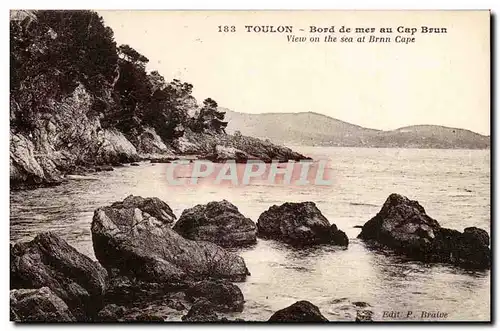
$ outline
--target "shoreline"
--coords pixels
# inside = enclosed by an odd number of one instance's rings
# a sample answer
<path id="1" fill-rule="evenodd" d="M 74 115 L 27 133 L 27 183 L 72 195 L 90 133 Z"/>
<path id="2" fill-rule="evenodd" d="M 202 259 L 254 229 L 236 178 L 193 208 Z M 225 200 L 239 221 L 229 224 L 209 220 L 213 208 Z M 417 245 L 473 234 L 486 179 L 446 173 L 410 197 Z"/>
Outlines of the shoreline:
<path id="1" fill-rule="evenodd" d="M 147 244 L 141 240 L 144 246 L 144 251 L 135 251 L 136 248 L 134 248 L 134 254 L 140 254 L 137 256 L 142 256 L 143 252 L 147 252 L 148 259 L 143 262 L 139 262 L 142 260 L 135 260 L 137 264 L 130 264 L 129 267 L 138 268 L 142 269 L 154 260 L 149 260 L 156 255 L 154 246 L 159 245 L 166 245 L 164 249 L 174 249 L 176 245 L 180 245 L 182 248 L 185 244 L 188 250 L 193 248 L 190 247 L 198 247 L 193 245 L 206 245 L 204 240 L 218 240 L 217 237 L 204 237 L 201 242 L 199 238 L 194 238 L 188 237 L 190 232 L 182 233 L 184 232 L 178 232 L 183 228 L 194 226 L 203 226 L 203 223 L 198 223 L 205 217 L 204 215 L 220 215 L 211 213 L 208 209 L 204 210 L 203 208 L 215 208 L 215 210 L 221 210 L 224 216 L 217 220 L 217 217 L 209 222 L 217 222 L 214 224 L 220 224 L 221 227 L 225 223 L 218 223 L 221 222 L 228 222 L 228 221 L 235 224 L 240 224 L 238 229 L 246 229 L 243 223 L 237 223 L 240 221 L 236 221 L 234 217 L 240 217 L 241 220 L 243 220 L 244 215 L 238 214 L 241 216 L 227 217 L 233 213 L 238 213 L 236 207 L 226 203 L 222 202 L 213 202 L 206 205 L 198 205 L 192 208 L 188 208 L 183 211 L 181 215 L 177 221 L 175 221 L 175 215 L 173 215 L 169 206 L 160 200 L 156 198 L 145 198 L 130 196 L 123 201 L 114 203 L 110 206 L 97 209 L 94 213 L 94 218 L 92 224 L 92 230 L 93 248 L 97 258 L 97 261 L 91 262 L 104 266 L 107 271 L 110 278 L 107 282 L 116 283 L 116 285 L 121 284 L 125 284 L 121 277 L 128 275 L 127 277 L 132 276 L 127 273 L 131 271 L 127 269 L 123 269 L 119 274 L 115 273 L 117 272 L 114 268 L 118 267 L 119 269 L 123 268 L 119 265 L 115 265 L 113 261 L 118 261 L 113 257 L 105 257 L 109 250 L 106 246 L 101 246 L 105 243 L 94 237 L 97 235 L 105 234 L 104 238 L 108 238 L 106 227 L 109 227 L 103 223 L 99 223 L 101 219 L 104 220 L 103 216 L 99 216 L 100 211 L 103 211 L 105 213 L 110 213 L 108 217 L 112 217 L 110 219 L 112 222 L 118 220 L 113 215 L 116 213 L 110 211 L 117 208 L 119 209 L 122 208 L 138 208 L 143 211 L 143 217 L 153 217 L 155 221 L 160 220 L 169 224 L 169 226 L 166 227 L 163 225 L 158 224 L 154 225 L 151 222 L 146 229 L 147 233 L 151 233 L 146 236 L 154 243 L 153 246 Z M 237 253 L 233 256 L 240 256 L 241 253 L 246 252 L 250 252 L 254 250 L 257 246 L 253 246 L 258 242 L 259 238 L 264 238 L 264 241 L 271 243 L 275 241 L 279 242 L 283 241 L 286 245 L 282 249 L 289 250 L 291 249 L 296 250 L 300 250 L 304 248 L 300 245 L 295 247 L 295 244 L 288 242 L 286 238 L 285 238 L 280 235 L 269 233 L 264 229 L 272 229 L 264 226 L 264 222 L 282 222 L 282 226 L 290 226 L 292 223 L 289 225 L 284 225 L 288 223 L 289 212 L 291 211 L 291 215 L 299 215 L 304 212 L 302 208 L 313 208 L 314 211 L 314 204 L 310 205 L 298 203 L 290 204 L 286 203 L 280 206 L 273 206 L 266 212 L 262 213 L 257 222 L 257 238 L 254 239 L 254 245 L 250 246 L 247 246 L 247 238 L 243 243 L 242 241 L 243 246 L 239 245 L 239 247 L 232 247 L 237 249 L 229 249 L 227 254 L 232 254 Z M 170 300 L 167 305 L 173 309 L 181 309 L 185 313 L 188 309 L 187 307 L 191 304 L 192 306 L 188 313 L 181 319 L 184 321 L 214 321 L 231 322 L 225 318 L 220 319 L 220 315 L 217 313 L 223 313 L 224 315 L 225 310 L 218 311 L 211 308 L 208 311 L 204 310 L 197 310 L 202 308 L 197 305 L 195 300 L 194 303 L 190 303 L 190 299 L 186 301 L 183 294 L 179 298 L 177 293 L 184 293 L 184 291 L 191 291 L 190 289 L 197 286 L 201 286 L 200 279 L 194 278 L 194 282 L 189 282 L 182 286 L 182 282 L 177 285 L 177 281 L 172 282 L 168 276 L 165 281 L 164 285 L 171 289 L 167 295 L 167 296 L 162 297 L 162 300 Z M 99 320 L 103 318 L 111 319 L 111 321 L 117 321 L 118 319 L 125 318 L 124 321 L 131 320 L 127 318 L 131 318 L 136 320 L 144 318 L 152 318 L 156 321 L 163 321 L 163 318 L 158 314 L 159 312 L 154 313 L 152 309 L 147 317 L 143 314 L 138 313 L 137 309 L 139 302 L 133 301 L 127 301 L 126 296 L 122 299 L 114 299 L 118 292 L 114 292 L 117 290 L 112 290 L 113 287 L 106 289 L 106 293 L 110 293 L 111 297 L 110 297 L 104 301 L 107 302 L 107 305 L 103 306 L 103 311 L 98 313 L 100 317 L 96 317 L 92 314 L 91 320 L 87 320 L 87 322 L 92 321 L 96 321 L 95 318 Z M 64 259 L 65 254 L 78 254 L 84 256 L 82 253 L 72 253 L 73 251 L 76 252 L 76 250 L 66 243 L 62 239 L 58 239 L 56 235 L 50 234 L 42 234 L 41 237 L 37 235 L 34 240 L 26 242 L 21 243 L 11 244 L 11 250 L 14 249 L 13 255 L 18 257 L 24 260 L 23 253 L 24 247 L 30 247 L 34 245 L 39 245 L 44 242 L 43 247 L 53 247 L 50 245 L 56 245 L 52 248 L 48 248 L 46 253 L 44 248 L 44 254 L 53 254 L 49 252 L 54 252 L 54 254 L 63 254 L 61 255 Z M 138 286 L 137 290 L 151 292 L 151 294 L 144 297 L 144 304 L 153 304 L 155 296 L 155 292 L 159 284 L 156 285 L 152 284 L 148 285 L 151 281 L 146 274 L 139 276 L 141 274 L 137 274 L 133 277 L 140 277 L 135 279 L 133 283 L 126 286 L 132 286 L 130 290 Z M 248 280 L 241 274 L 241 270 L 235 274 L 231 276 L 229 282 L 209 281 L 206 284 L 208 292 L 203 292 L 203 297 L 208 295 L 214 291 L 214 287 L 222 286 L 221 291 L 223 287 L 225 289 L 222 291 L 241 291 L 235 287 L 231 287 L 231 283 L 234 282 L 244 284 L 246 284 Z M 358 303 L 353 301 L 352 304 L 352 309 L 357 312 L 357 319 L 366 318 L 366 320 L 371 321 L 374 314 L 374 309 L 376 309 L 376 303 L 374 308 L 371 303 L 363 302 Z M 384 209 L 388 203 L 394 204 L 395 208 L 403 208 L 398 206 L 402 203 L 403 205 L 417 203 L 415 202 L 409 201 L 404 200 L 404 197 L 393 197 L 389 197 L 384 206 L 381 210 L 378 215 L 387 215 L 385 221 L 392 222 L 390 214 L 385 214 Z M 290 309 L 305 309 L 302 303 L 297 302 L 293 305 L 282 310 L 285 311 L 278 314 L 276 311 L 277 316 L 282 316 L 284 322 L 290 318 L 295 315 L 281 315 L 285 312 Z M 14 276 L 11 275 L 15 281 L 19 277 L 25 278 L 30 276 L 23 273 L 23 269 L 19 269 Z M 366 230 L 373 227 L 372 223 L 375 221 L 370 220 L 363 226 L 362 233 L 368 231 Z M 233 308 L 229 309 L 236 309 L 235 313 L 243 309 L 241 304 L 235 301 Z M 405 222 L 411 222 L 415 220 L 415 216 L 412 216 L 412 214 L 405 215 Z M 310 316 L 318 316 L 310 318 L 318 318 L 322 319 L 321 314 L 317 307 L 313 305 L 317 311 L 317 313 L 314 313 Z M 160 237 L 156 232 L 155 227 L 159 227 L 166 237 L 162 235 Z M 396 256 L 403 252 L 398 252 L 398 249 L 391 249 L 392 253 Z M 318 210 L 312 213 L 320 213 L 313 217 L 316 219 L 321 218 L 321 212 Z M 134 239 L 135 235 L 131 234 L 127 234 L 127 236 L 133 236 L 129 240 L 140 240 L 141 236 Z M 483 234 L 477 230 L 474 230 L 478 237 L 476 238 L 482 238 Z M 245 268 L 247 275 L 254 274 L 256 270 L 253 271 Z M 320 248 L 324 245 L 331 245 L 329 243 L 325 243 L 317 242 L 319 244 L 318 248 Z M 449 261 L 452 262 L 450 265 L 454 265 L 458 268 L 463 268 L 463 266 L 457 265 L 453 261 Z M 114 243 L 110 242 L 104 245 L 116 245 L 116 244 L 121 245 L 118 242 Z M 127 246 L 120 248 L 120 246 L 117 246 L 118 252 L 122 249 L 128 249 Z M 338 254 L 343 250 L 337 251 L 336 250 L 331 253 L 334 255 Z M 155 277 L 154 283 L 159 283 L 164 282 L 160 279 L 156 280 Z M 122 219 L 118 222 L 128 221 L 128 216 Z M 57 264 L 53 266 L 42 267 L 44 268 L 57 268 Z M 414 256 L 408 256 L 409 259 L 408 262 L 413 261 Z M 292 225 L 294 226 L 287 231 L 294 231 L 296 225 Z M 384 319 L 380 320 L 377 316 L 375 321 L 383 321 Z M 110 236 L 115 236 L 114 232 L 110 232 Z M 38 295 L 38 292 L 30 292 L 34 295 Z M 371 250 L 369 245 L 364 246 L 369 250 Z M 173 240 L 168 238 L 174 238 L 174 241 L 169 243 L 169 240 Z M 176 232 L 180 233 L 173 236 L 175 237 L 170 237 Z M 420 217 L 426 218 L 425 214 L 422 214 Z M 441 231 L 439 226 L 435 231 Z M 223 241 L 221 244 L 225 245 L 228 243 Z M 16 264 L 19 262 L 15 262 L 15 264 L 20 266 L 23 264 Z M 176 224 L 171 228 L 170 224 Z M 350 250 L 347 246 L 344 250 Z M 14 285 L 14 289 L 20 288 Z M 18 292 L 14 292 L 14 295 L 18 295 Z M 330 225 L 331 223 L 327 220 L 327 224 Z M 192 263 L 187 261 L 181 263 Z M 240 238 L 239 235 L 233 238 Z M 119 256 L 126 257 L 120 253 L 120 254 Z M 142 263 L 145 263 L 145 266 L 141 266 Z M 336 227 L 334 223 L 331 227 Z M 121 230 L 126 230 L 126 228 L 121 228 Z M 220 270 L 230 270 L 225 268 Z M 124 301 L 114 301 L 116 300 L 126 300 Z M 287 207 L 292 209 L 288 211 Z M 370 230 L 370 233 L 373 233 L 373 230 Z M 148 213 L 144 214 L 147 209 Z M 14 261 L 15 261 L 19 258 L 16 257 Z M 310 304 L 307 302 L 306 307 Z M 158 308 L 162 307 L 161 303 Z M 428 311 L 436 311 L 434 310 L 425 310 Z M 301 216 L 297 216 L 299 220 Z M 184 224 L 179 228 L 180 224 Z M 204 308 L 205 310 L 207 306 L 203 306 Z M 199 217 L 203 217 L 199 220 L 198 219 Z M 465 233 L 468 233 L 466 228 Z M 304 247 L 309 247 L 308 244 Z M 416 261 L 419 261 L 418 256 Z M 229 290 L 230 287 L 234 290 Z M 297 303 L 300 308 L 297 308 Z M 325 317 L 324 321 L 328 320 Z M 181 233 L 182 237 L 178 235 Z M 125 241 L 124 243 L 126 245 L 128 245 Z M 87 256 L 85 259 L 89 259 L 91 261 Z M 449 229 L 442 229 L 448 231 L 448 230 Z M 243 250 L 240 249 L 244 246 Z M 75 261 L 72 257 L 71 260 Z M 151 201 L 157 201 L 153 203 Z M 107 242 L 110 239 L 106 239 Z M 131 281 L 134 278 L 130 278 Z M 349 300 L 355 300 L 353 298 Z M 384 309 L 381 306 L 380 309 Z M 387 309 L 383 310 L 387 312 Z M 270 321 L 274 317 L 271 317 Z M 331 321 L 337 321 L 336 319 Z M 219 249 L 224 249 L 222 248 L 216 248 Z M 305 213 L 309 214 L 310 212 Z M 435 263 L 430 261 L 428 262 Z M 464 268 L 467 270 L 467 267 Z M 290 243 L 290 245 L 286 243 Z M 61 247 L 60 249 L 57 247 Z M 235 278 L 231 277 L 235 276 Z M 76 280 L 77 282 L 80 280 Z M 305 310 L 309 310 L 308 308 Z M 205 313 L 201 312 L 205 311 Z M 329 314 L 331 315 L 331 311 Z M 488 242 L 489 244 L 489 237 Z M 235 253 L 228 253 L 233 252 Z M 142 280 L 139 282 L 137 281 Z M 169 298 L 171 299 L 164 299 Z M 11 285 L 12 288 L 12 282 Z"/>

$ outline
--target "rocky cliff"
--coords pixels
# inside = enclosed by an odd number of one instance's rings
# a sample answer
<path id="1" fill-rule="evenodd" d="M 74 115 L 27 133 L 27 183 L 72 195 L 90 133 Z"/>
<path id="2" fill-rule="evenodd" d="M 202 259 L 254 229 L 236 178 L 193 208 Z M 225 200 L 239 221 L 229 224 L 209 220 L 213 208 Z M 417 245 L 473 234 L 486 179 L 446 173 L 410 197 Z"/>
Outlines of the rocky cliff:
<path id="1" fill-rule="evenodd" d="M 166 155 L 192 154 L 204 156 L 218 148 L 231 148 L 250 158 L 300 159 L 305 157 L 286 148 L 256 139 L 228 136 L 225 132 L 224 112 L 220 112 L 215 101 L 208 97 L 200 106 L 191 94 L 193 85 L 175 80 L 168 82 L 157 71 L 146 72 L 147 58 L 127 45 L 116 46 L 112 30 L 104 25 L 102 18 L 93 11 L 12 11 L 10 23 L 10 138 L 10 179 L 12 188 L 34 187 L 61 183 L 65 174 L 92 170 L 101 165 L 116 165 Z"/>

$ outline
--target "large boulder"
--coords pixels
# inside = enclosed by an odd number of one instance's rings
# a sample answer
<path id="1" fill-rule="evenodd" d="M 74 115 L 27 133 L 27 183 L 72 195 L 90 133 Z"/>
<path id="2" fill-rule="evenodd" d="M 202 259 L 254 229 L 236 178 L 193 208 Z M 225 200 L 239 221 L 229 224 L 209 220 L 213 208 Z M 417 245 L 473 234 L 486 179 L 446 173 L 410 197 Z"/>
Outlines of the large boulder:
<path id="1" fill-rule="evenodd" d="M 308 301 L 302 301 L 298 301 L 292 305 L 276 312 L 270 317 L 269 322 L 329 322 L 321 313 L 318 307 Z"/>
<path id="2" fill-rule="evenodd" d="M 30 242 L 17 243 L 11 247 L 10 278 L 10 289 L 23 289 L 48 287 L 69 306 L 74 317 L 79 320 L 86 320 L 100 309 L 102 305 L 102 299 L 106 289 L 107 272 L 100 265 L 78 251 L 57 235 L 49 232 L 40 234 Z"/>
<path id="3" fill-rule="evenodd" d="M 211 202 L 205 205 L 196 205 L 195 207 L 184 210 L 178 221 L 173 228 L 178 233 L 184 237 L 193 240 L 201 240 L 213 242 L 223 247 L 233 247 L 249 245 L 256 243 L 256 227 L 254 222 L 240 213 L 237 207 L 225 200 L 218 202 Z"/>
<path id="4" fill-rule="evenodd" d="M 136 199 L 139 203 L 132 203 L 130 198 L 129 201 L 115 203 L 110 206 L 99 208 L 95 211 L 91 228 L 94 251 L 97 258 L 106 269 L 118 269 L 121 274 L 141 281 L 164 284 L 175 283 L 181 283 L 196 279 L 215 278 L 225 278 L 235 280 L 244 280 L 248 274 L 244 260 L 239 256 L 229 252 L 213 243 L 192 241 L 184 238 L 171 229 L 169 222 L 155 218 L 158 211 L 155 207 L 152 215 L 141 208 L 151 211 L 148 204 L 144 205 L 141 199 Z M 163 208 L 160 217 L 166 216 Z"/>
<path id="5" fill-rule="evenodd" d="M 473 227 L 464 229 L 464 233 L 454 230 L 441 227 L 437 221 L 426 214 L 425 210 L 418 202 L 398 194 L 391 194 L 387 199 L 382 208 L 377 215 L 365 223 L 358 237 L 365 240 L 382 244 L 411 257 L 428 262 L 439 262 L 450 263 L 469 267 L 486 268 L 491 265 L 491 255 L 489 247 L 489 234 L 484 230 Z"/>
<path id="6" fill-rule="evenodd" d="M 326 218 L 316 206 L 314 202 L 302 202 L 298 203 L 285 203 L 280 206 L 274 205 L 260 215 L 257 224 L 257 235 L 262 238 L 266 238 L 278 240 L 295 245 L 333 244 L 344 246 L 348 246 L 348 239 L 345 233 L 337 228 L 335 224 L 331 225 Z"/>
<path id="7" fill-rule="evenodd" d="M 76 320 L 66 303 L 60 298 L 48 287 L 43 287 L 36 289 L 15 289 L 10 291 L 10 298 L 11 320 L 18 322 L 75 322 Z"/>
<path id="8" fill-rule="evenodd" d="M 201 299 L 208 301 L 211 305 L 213 310 L 226 312 L 229 311 L 242 311 L 244 304 L 244 297 L 239 287 L 226 280 L 204 280 L 195 284 L 186 290 L 186 295 L 188 299 L 194 302 Z"/>

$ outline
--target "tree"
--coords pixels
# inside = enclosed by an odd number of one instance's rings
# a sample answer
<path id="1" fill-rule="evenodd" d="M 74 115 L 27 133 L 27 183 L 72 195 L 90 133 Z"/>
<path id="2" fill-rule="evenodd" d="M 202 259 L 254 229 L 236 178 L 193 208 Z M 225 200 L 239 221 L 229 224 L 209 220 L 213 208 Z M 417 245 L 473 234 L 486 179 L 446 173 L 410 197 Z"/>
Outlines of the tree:
<path id="1" fill-rule="evenodd" d="M 164 89 L 166 87 L 166 83 L 164 77 L 160 75 L 158 71 L 152 71 L 148 76 L 151 87 L 152 93 L 156 92 L 155 91 Z"/>
<path id="2" fill-rule="evenodd" d="M 11 97 L 19 106 L 17 120 L 22 119 L 23 124 L 17 127 L 29 127 L 29 120 L 35 112 L 50 111 L 52 102 L 59 100 L 72 93 L 79 83 L 83 84 L 87 91 L 94 95 L 96 100 L 102 98 L 107 88 L 114 79 L 118 58 L 112 30 L 104 25 L 101 17 L 93 11 L 70 10 L 64 11 L 41 10 L 30 13 L 30 23 L 11 21 L 11 50 L 10 54 L 11 72 Z"/>
<path id="3" fill-rule="evenodd" d="M 206 130 L 213 131 L 217 133 L 221 133 L 225 132 L 225 129 L 228 123 L 223 121 L 224 120 L 225 112 L 218 111 L 218 105 L 216 101 L 210 98 L 208 98 L 203 101 L 203 106 L 200 110 L 197 119 L 193 123 L 194 131 L 198 132 L 202 132 Z"/>
<path id="4" fill-rule="evenodd" d="M 128 45 L 121 45 L 118 47 L 118 51 L 121 58 L 126 60 L 135 64 L 140 64 L 144 65 L 149 62 L 149 59 L 143 55 L 138 52 L 134 49 Z"/>

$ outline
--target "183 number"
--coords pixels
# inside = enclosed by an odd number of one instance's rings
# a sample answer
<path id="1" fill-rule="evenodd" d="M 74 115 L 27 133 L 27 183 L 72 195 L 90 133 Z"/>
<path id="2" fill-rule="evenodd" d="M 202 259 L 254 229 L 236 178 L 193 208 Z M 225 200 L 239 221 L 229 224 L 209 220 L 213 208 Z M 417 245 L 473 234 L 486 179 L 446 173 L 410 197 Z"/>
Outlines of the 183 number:
<path id="1" fill-rule="evenodd" d="M 236 27 L 234 26 L 218 26 L 218 32 L 236 32 Z"/>

